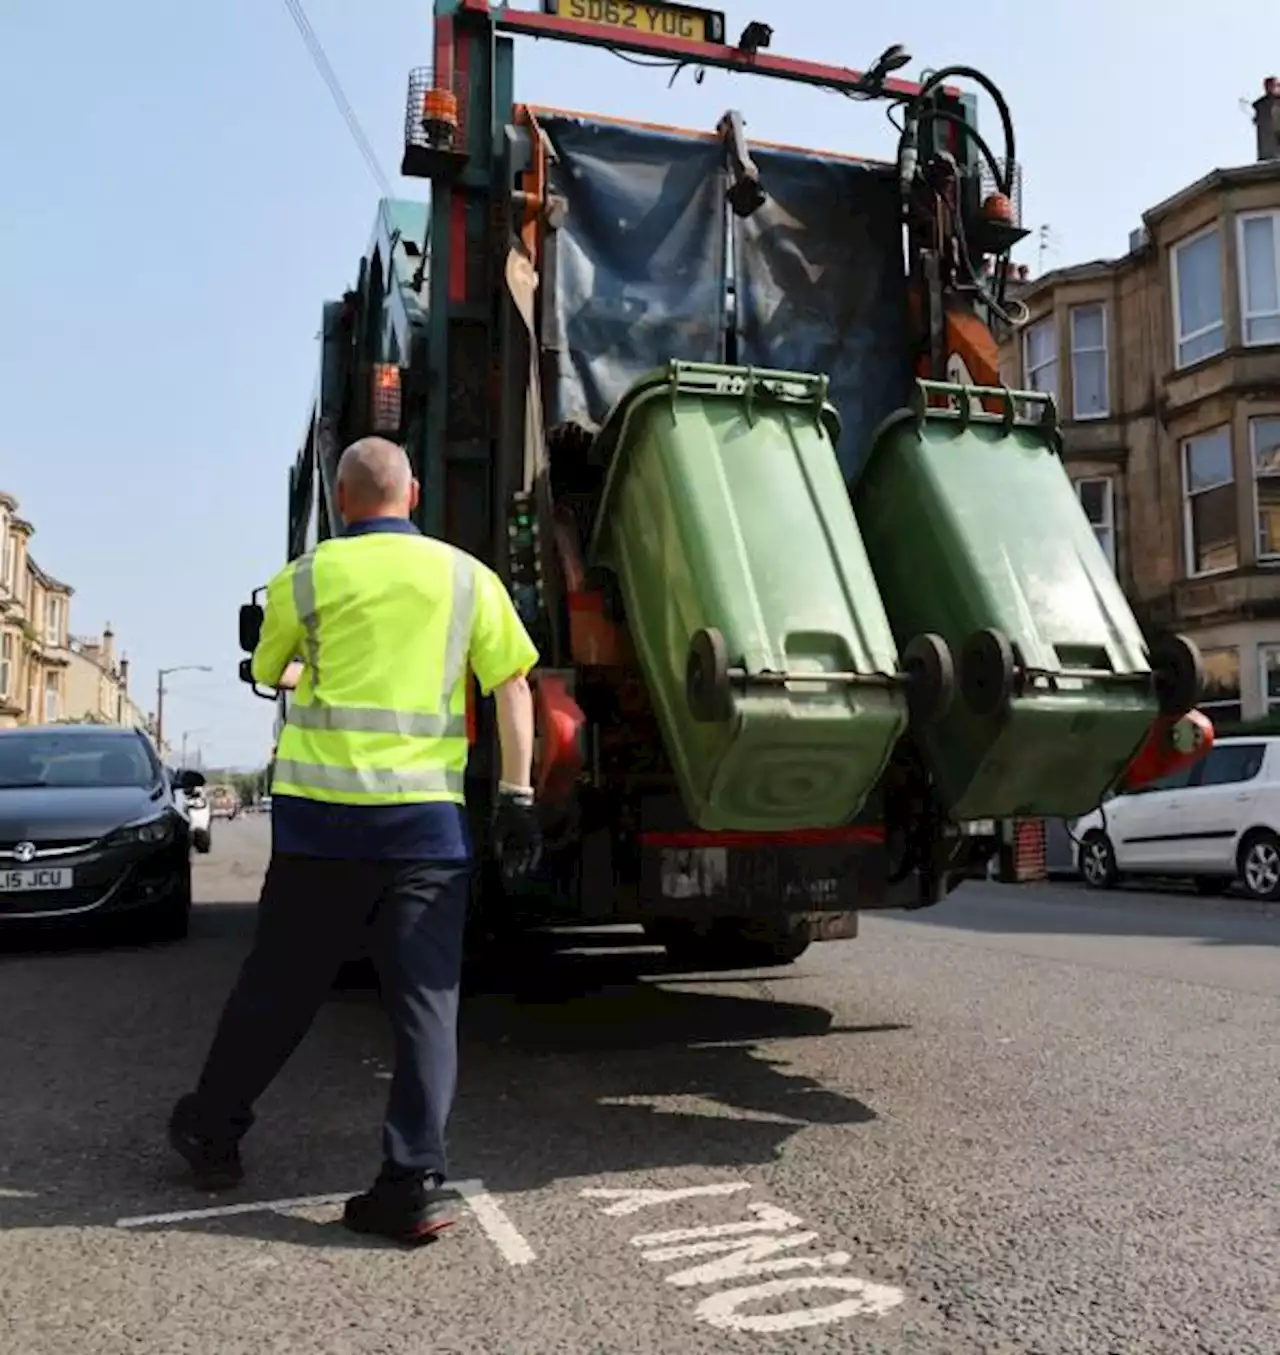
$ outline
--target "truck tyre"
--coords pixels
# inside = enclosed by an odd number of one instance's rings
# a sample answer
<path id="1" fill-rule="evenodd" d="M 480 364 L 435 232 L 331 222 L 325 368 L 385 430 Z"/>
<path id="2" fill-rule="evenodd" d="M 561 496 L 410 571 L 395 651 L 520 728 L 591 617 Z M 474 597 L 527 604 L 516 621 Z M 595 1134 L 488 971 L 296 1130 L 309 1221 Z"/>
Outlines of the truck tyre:
<path id="1" fill-rule="evenodd" d="M 645 931 L 652 941 L 665 947 L 670 965 L 679 970 L 708 972 L 781 966 L 793 963 L 807 950 L 812 938 L 808 924 L 793 925 L 785 919 L 722 918 L 703 926 L 686 919 L 666 919 L 646 924 Z"/>

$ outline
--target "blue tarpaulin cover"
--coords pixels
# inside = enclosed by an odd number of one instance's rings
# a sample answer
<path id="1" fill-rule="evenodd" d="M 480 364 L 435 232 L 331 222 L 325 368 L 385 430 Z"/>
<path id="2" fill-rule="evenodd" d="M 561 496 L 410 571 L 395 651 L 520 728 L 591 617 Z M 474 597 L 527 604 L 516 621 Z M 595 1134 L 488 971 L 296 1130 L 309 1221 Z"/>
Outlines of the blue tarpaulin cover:
<path id="1" fill-rule="evenodd" d="M 552 272 L 550 346 L 559 355 L 550 399 L 552 423 L 584 419 L 596 424 L 642 374 L 671 360 L 724 362 L 731 313 L 739 364 L 826 374 L 843 423 L 838 455 L 847 479 L 853 476 L 881 419 L 908 401 L 911 369 L 898 197 L 892 169 L 798 152 L 751 148 L 769 201 L 746 221 L 727 215 L 725 154 L 719 140 L 560 115 L 540 116 L 556 155 L 550 181 L 568 205 Z"/>

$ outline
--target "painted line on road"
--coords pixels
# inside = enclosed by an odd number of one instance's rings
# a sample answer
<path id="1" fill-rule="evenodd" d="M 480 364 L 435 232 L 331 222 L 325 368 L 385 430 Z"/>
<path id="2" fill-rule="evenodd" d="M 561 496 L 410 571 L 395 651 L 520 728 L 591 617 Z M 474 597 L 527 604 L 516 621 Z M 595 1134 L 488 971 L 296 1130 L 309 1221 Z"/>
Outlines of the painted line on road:
<path id="1" fill-rule="evenodd" d="M 502 1256 L 512 1267 L 528 1264 L 535 1259 L 536 1253 L 495 1198 L 485 1189 L 482 1180 L 457 1182 L 455 1187 L 462 1196 L 476 1220 Z"/>
<path id="2" fill-rule="evenodd" d="M 525 1266 L 536 1259 L 536 1252 L 520 1232 L 504 1209 L 478 1178 L 448 1183 L 450 1188 L 456 1190 L 483 1231 L 510 1266 Z M 115 1226 L 122 1229 L 133 1229 L 266 1212 L 276 1212 L 341 1205 L 356 1192 L 349 1191 L 341 1194 L 318 1195 L 234 1204 L 117 1219 Z"/>
<path id="3" fill-rule="evenodd" d="M 254 1202 L 246 1202 L 202 1209 L 196 1209 L 118 1219 L 114 1226 L 124 1229 L 130 1229 L 208 1219 L 236 1216 L 260 1212 L 279 1212 L 293 1209 L 331 1206 L 344 1203 L 354 1192 L 347 1192 L 340 1194 L 307 1196 Z"/>

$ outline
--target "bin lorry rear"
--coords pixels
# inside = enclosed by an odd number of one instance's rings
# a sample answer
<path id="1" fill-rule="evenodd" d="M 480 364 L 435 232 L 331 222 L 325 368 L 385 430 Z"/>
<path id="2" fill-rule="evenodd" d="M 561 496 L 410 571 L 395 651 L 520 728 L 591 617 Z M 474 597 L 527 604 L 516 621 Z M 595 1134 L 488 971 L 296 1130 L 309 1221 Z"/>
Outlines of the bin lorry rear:
<path id="1" fill-rule="evenodd" d="M 814 940 L 855 935 L 859 910 L 930 906 L 987 866 L 1006 818 L 1086 813 L 1113 787 L 1153 779 L 1208 748 L 1213 726 L 1194 709 L 1201 678 L 1196 648 L 1181 636 L 1144 637 L 1092 533 L 1065 472 L 1053 398 L 999 385 L 996 332 L 1016 307 L 1007 294 L 1011 250 L 1022 238 L 1013 125 L 999 88 L 971 67 L 944 68 L 915 85 L 894 77 L 910 58 L 891 47 L 864 73 L 774 55 L 770 28 L 753 22 L 731 43 L 722 14 L 690 7 L 547 0 L 537 13 L 476 0 L 436 0 L 432 66 L 410 74 L 402 172 L 430 180 L 429 201 L 383 200 L 353 287 L 323 309 L 319 386 L 289 481 L 288 557 L 341 532 L 335 501 L 335 465 L 344 446 L 372 432 L 402 443 L 423 486 L 419 526 L 483 559 L 504 577 L 537 644 L 538 790 L 547 848 L 540 876 L 511 899 L 487 870 L 477 876 L 478 929 L 637 922 L 680 963 L 701 969 L 788 962 Z M 715 68 L 890 103 L 902 133 L 894 162 L 747 142 L 743 115 L 729 109 L 713 128 L 686 130 L 515 102 L 516 43 L 532 35 L 684 67 Z M 497 767 L 492 710 L 469 690 L 469 801 L 482 854 Z M 976 99 L 955 82 L 985 88 L 1001 117 L 1002 155 L 977 128 Z M 256 600 L 241 611 L 241 644 L 251 650 L 261 618 Z"/>

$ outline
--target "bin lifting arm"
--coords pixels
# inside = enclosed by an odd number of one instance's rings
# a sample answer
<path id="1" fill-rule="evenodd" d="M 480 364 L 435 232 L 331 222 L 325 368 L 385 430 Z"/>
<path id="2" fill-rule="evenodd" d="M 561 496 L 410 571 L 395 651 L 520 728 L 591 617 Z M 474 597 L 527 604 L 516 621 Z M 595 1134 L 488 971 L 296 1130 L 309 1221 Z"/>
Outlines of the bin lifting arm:
<path id="1" fill-rule="evenodd" d="M 1161 716 L 1155 721 L 1137 754 L 1119 779 L 1117 790 L 1121 793 L 1131 792 L 1171 774 L 1195 762 L 1208 753 L 1214 742 L 1214 727 L 1209 717 L 1197 710 L 1178 717 Z"/>

